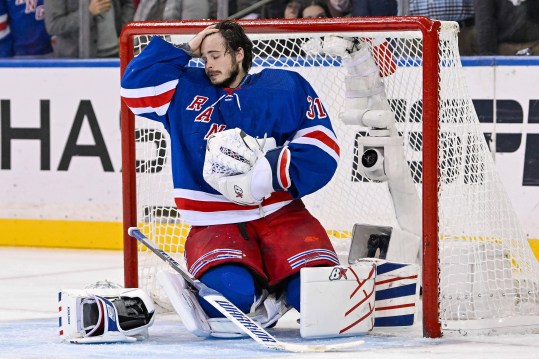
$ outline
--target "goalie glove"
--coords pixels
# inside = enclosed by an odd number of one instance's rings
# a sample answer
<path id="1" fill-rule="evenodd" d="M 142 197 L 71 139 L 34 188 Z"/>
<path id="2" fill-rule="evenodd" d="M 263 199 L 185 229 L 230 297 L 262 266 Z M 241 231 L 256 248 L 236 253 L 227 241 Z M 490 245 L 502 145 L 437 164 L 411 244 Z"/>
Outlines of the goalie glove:
<path id="1" fill-rule="evenodd" d="M 206 176 L 210 177 L 216 175 L 227 176 L 239 174 L 248 172 L 254 165 L 258 158 L 263 156 L 263 144 L 256 139 L 248 135 L 242 130 L 237 128 L 216 133 L 210 136 L 207 141 L 204 169 L 204 174 L 206 181 Z"/>
<path id="2" fill-rule="evenodd" d="M 272 192 L 271 181 L 271 169 L 264 155 L 268 150 L 276 147 L 275 138 L 256 139 L 248 135 L 238 127 L 211 135 L 207 142 L 206 155 L 203 170 L 203 176 L 207 183 L 230 200 L 238 204 L 247 205 L 252 205 L 260 203 L 264 197 Z M 252 188 L 253 179 L 258 183 Z"/>
<path id="3" fill-rule="evenodd" d="M 273 192 L 272 179 L 272 170 L 268 161 L 265 157 L 261 157 L 255 164 L 251 170 L 246 173 L 232 176 L 223 177 L 217 180 L 218 191 L 231 201 L 237 204 L 244 205 L 257 205 L 261 203 L 265 197 Z"/>

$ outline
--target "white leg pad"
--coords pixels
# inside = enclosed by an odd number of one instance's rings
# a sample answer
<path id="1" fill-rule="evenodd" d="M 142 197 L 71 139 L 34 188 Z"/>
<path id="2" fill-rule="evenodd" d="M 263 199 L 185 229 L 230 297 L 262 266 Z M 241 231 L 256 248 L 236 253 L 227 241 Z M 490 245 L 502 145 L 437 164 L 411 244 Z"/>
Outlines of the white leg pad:
<path id="1" fill-rule="evenodd" d="M 417 306 L 419 302 L 420 274 L 420 268 L 417 264 L 401 263 L 384 260 L 369 258 L 364 258 L 357 263 L 372 263 L 376 264 L 375 313 L 374 327 L 400 327 L 413 325 L 417 316 Z"/>
<path id="2" fill-rule="evenodd" d="M 173 307 L 187 329 L 195 335 L 201 337 L 234 338 L 244 337 L 247 335 L 227 318 L 208 318 L 199 303 L 195 293 L 190 290 L 188 285 L 181 275 L 166 271 L 162 271 L 157 274 L 157 279 L 165 291 Z M 292 308 L 284 300 L 284 296 L 278 299 L 273 294 L 264 293 L 253 305 L 252 311 L 249 315 L 251 318 L 265 328 L 273 324 Z"/>
<path id="3" fill-rule="evenodd" d="M 301 268 L 301 302 L 300 335 L 305 338 L 349 336 L 367 332 L 372 330 L 374 322 L 374 289 L 376 273 L 374 262 L 366 262 L 347 266 Z"/>
<path id="4" fill-rule="evenodd" d="M 211 329 L 206 315 L 199 303 L 195 293 L 190 290 L 188 285 L 181 275 L 165 271 L 161 271 L 157 274 L 157 278 L 167 295 L 174 309 L 181 319 L 187 330 L 199 337 L 206 337 L 210 336 Z"/>
<path id="5" fill-rule="evenodd" d="M 207 337 L 211 336 L 221 338 L 237 338 L 245 335 L 236 325 L 226 318 L 208 318 L 200 305 L 195 293 L 191 291 L 188 285 L 181 275 L 166 271 L 162 271 L 157 274 L 157 279 L 165 291 L 174 309 L 181 319 L 187 330 L 198 337 Z"/>

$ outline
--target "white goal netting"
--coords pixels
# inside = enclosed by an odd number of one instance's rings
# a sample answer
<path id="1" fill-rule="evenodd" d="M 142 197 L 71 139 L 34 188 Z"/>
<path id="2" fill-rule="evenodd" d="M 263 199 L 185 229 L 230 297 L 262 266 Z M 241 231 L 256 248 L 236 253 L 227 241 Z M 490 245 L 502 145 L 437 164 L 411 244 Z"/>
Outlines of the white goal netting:
<path id="1" fill-rule="evenodd" d="M 463 79 L 457 43 L 458 24 L 442 23 L 439 39 L 439 76 L 424 73 L 423 34 L 419 31 L 385 31 L 382 23 L 379 31 L 350 30 L 336 35 L 366 39 L 382 39 L 391 51 L 398 70 L 383 78 L 389 103 L 396 116 L 396 126 L 404 141 L 404 152 L 418 191 L 422 197 L 422 152 L 437 150 L 423 147 L 423 88 L 428 81 L 438 81 L 438 137 L 438 198 L 439 211 L 430 215 L 438 217 L 439 317 L 443 330 L 467 332 L 476 329 L 496 331 L 506 327 L 539 323 L 539 267 L 500 180 Z M 356 140 L 367 133 L 365 128 L 343 124 L 339 119 L 344 103 L 344 70 L 341 58 L 329 56 L 321 51 L 319 44 L 328 32 L 306 32 L 304 25 L 301 32 L 257 32 L 251 28 L 249 34 L 255 45 L 252 73 L 265 68 L 284 68 L 301 73 L 314 87 L 330 116 L 341 147 L 341 159 L 336 175 L 325 188 L 305 198 L 306 206 L 324 225 L 337 247 L 346 250 L 354 223 L 361 223 L 398 227 L 387 184 L 368 181 L 357 172 L 359 156 Z M 168 135 L 160 125 L 148 120 L 136 118 L 137 221 L 143 232 L 178 260 L 182 259 L 183 246 L 189 227 L 183 223 L 174 207 L 169 156 Z M 166 267 L 155 255 L 139 246 L 139 284 L 165 307 L 167 301 L 155 280 L 156 271 Z M 176 43 L 186 43 L 193 35 L 162 35 L 167 40 Z M 148 42 L 148 35 L 134 38 L 134 55 Z M 190 66 L 203 66 L 195 60 Z"/>

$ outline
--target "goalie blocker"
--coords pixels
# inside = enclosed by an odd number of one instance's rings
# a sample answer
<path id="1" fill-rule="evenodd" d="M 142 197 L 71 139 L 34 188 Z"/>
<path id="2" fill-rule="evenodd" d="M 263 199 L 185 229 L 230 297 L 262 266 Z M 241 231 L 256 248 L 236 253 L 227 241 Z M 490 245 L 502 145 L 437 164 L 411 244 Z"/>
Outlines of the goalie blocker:
<path id="1" fill-rule="evenodd" d="M 61 290 L 58 295 L 59 303 L 59 334 L 63 340 L 71 343 L 84 344 L 114 343 L 123 342 L 134 342 L 148 338 L 148 328 L 153 324 L 155 315 L 155 305 L 148 295 L 140 289 L 123 288 L 119 287 L 111 288 L 105 288 L 69 289 Z"/>

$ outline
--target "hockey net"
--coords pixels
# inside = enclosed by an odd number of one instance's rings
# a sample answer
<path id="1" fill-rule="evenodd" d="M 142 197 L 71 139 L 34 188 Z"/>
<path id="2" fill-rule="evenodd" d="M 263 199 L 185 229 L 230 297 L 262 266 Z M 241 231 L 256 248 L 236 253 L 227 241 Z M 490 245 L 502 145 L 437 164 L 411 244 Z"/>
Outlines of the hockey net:
<path id="1" fill-rule="evenodd" d="M 404 153 L 423 205 L 423 323 L 425 336 L 440 336 L 442 332 L 503 332 L 515 327 L 534 327 L 539 321 L 539 268 L 497 173 L 463 78 L 457 43 L 458 24 L 433 21 L 423 18 L 347 19 L 308 19 L 292 22 L 264 20 L 242 23 L 254 43 L 253 73 L 265 68 L 283 68 L 301 73 L 316 90 L 330 116 L 341 147 L 341 159 L 335 176 L 326 187 L 304 199 L 308 208 L 324 225 L 338 250 L 346 250 L 354 224 L 361 223 L 398 227 L 387 184 L 369 181 L 357 172 L 358 160 L 357 139 L 367 133 L 365 128 L 343 124 L 339 119 L 344 103 L 344 70 L 341 57 L 324 54 L 319 46 L 324 36 L 330 33 L 346 37 L 386 40 L 398 70 L 383 79 L 390 104 L 396 116 L 396 126 L 404 141 Z M 137 226 L 164 250 L 181 260 L 188 228 L 174 207 L 169 156 L 168 135 L 160 124 L 141 118 L 135 118 L 122 103 L 124 215 L 124 227 Z M 186 42 L 208 22 L 138 23 L 127 25 L 122 36 L 122 72 L 130 59 L 138 54 L 154 34 L 178 44 Z M 143 287 L 162 306 L 167 306 L 167 300 L 155 279 L 156 272 L 165 268 L 161 260 L 125 235 L 126 285 Z M 199 61 L 192 60 L 189 66 L 203 66 Z"/>

